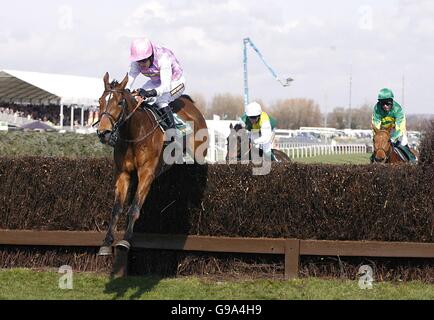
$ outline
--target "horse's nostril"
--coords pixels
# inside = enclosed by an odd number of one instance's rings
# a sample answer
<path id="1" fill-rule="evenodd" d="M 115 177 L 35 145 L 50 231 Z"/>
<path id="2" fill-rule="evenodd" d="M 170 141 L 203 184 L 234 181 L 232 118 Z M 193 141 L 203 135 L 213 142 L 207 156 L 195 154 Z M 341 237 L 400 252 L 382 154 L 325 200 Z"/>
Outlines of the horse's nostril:
<path id="1" fill-rule="evenodd" d="M 101 132 L 99 131 L 97 131 L 97 135 L 101 141 L 102 142 L 107 142 L 109 140 L 111 133 L 111 131 L 109 130 L 105 130 Z"/>

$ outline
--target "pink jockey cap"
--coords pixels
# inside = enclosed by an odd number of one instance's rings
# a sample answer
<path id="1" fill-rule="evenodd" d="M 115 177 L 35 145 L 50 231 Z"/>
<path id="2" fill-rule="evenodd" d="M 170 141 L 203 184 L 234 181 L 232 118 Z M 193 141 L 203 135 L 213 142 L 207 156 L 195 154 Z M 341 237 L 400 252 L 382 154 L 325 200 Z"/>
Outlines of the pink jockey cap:
<path id="1" fill-rule="evenodd" d="M 130 50 L 130 60 L 133 61 L 138 61 L 149 58 L 152 55 L 153 51 L 153 46 L 150 40 L 146 38 L 139 38 L 141 39 L 136 39 L 132 42 Z"/>

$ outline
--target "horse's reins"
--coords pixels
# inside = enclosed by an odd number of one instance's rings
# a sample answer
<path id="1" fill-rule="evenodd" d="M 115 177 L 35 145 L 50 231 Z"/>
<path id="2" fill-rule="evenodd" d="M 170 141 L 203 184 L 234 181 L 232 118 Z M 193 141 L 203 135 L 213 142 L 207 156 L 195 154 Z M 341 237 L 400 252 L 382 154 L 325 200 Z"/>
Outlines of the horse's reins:
<path id="1" fill-rule="evenodd" d="M 242 160 L 246 155 L 250 154 L 252 149 L 252 144 L 250 140 L 249 145 L 249 146 L 248 150 L 243 154 L 245 155 L 241 155 L 240 160 Z"/>
<path id="2" fill-rule="evenodd" d="M 125 117 L 125 105 L 126 99 L 124 96 L 124 90 L 115 89 L 105 90 L 104 94 L 110 92 L 109 97 L 106 104 L 104 112 L 101 113 L 99 120 L 92 125 L 92 127 L 96 126 L 101 120 L 104 115 L 108 117 L 111 123 L 112 127 L 112 132 L 118 131 L 118 128 L 125 124 L 134 114 L 144 101 L 138 103 L 136 107 Z M 122 111 L 116 120 L 114 118 L 107 110 L 109 102 L 114 92 L 120 93 L 122 96 L 121 104 L 122 102 Z M 139 142 L 145 139 L 153 133 L 157 129 L 159 125 L 158 126 L 158 122 L 146 135 L 140 138 L 131 140 L 118 138 L 126 142 Z M 148 117 L 152 122 L 152 118 L 149 115 L 148 111 L 145 110 Z"/>
<path id="3" fill-rule="evenodd" d="M 100 118 L 99 120 L 92 124 L 92 127 L 94 127 L 100 123 L 103 116 L 106 115 L 108 116 L 110 121 L 113 127 L 116 121 L 113 116 L 109 113 L 107 111 L 107 107 L 108 103 L 107 102 L 105 108 L 104 112 L 101 113 Z M 110 91 L 110 95 L 108 101 L 110 101 L 111 95 L 112 94 Z M 103 95 L 106 94 L 107 91 L 104 91 Z M 105 100 L 105 95 L 104 98 Z M 102 99 L 101 97 L 100 100 Z"/>
<path id="4" fill-rule="evenodd" d="M 375 158 L 376 161 L 377 159 L 376 155 L 377 153 L 377 152 L 382 150 L 385 154 L 386 156 L 384 160 L 384 164 L 385 163 L 389 160 L 391 156 L 394 151 L 394 147 L 392 142 L 390 140 L 390 135 L 388 140 L 390 148 L 389 147 L 389 152 L 385 152 L 387 151 L 383 148 L 379 148 L 374 152 Z M 383 132 L 386 130 L 380 130 Z"/>
<path id="5" fill-rule="evenodd" d="M 102 112 L 100 116 L 100 120 L 99 120 L 92 125 L 93 127 L 97 125 L 101 120 L 103 116 L 108 116 L 109 119 L 113 127 L 117 125 L 119 127 L 123 125 L 127 120 L 131 118 L 135 111 L 140 107 L 141 103 L 137 105 L 133 111 L 124 119 L 125 111 L 125 102 L 126 98 L 124 96 L 122 100 L 121 99 L 122 107 L 122 111 L 121 113 L 116 120 L 114 118 L 107 110 L 110 99 L 111 101 L 112 93 L 116 92 L 122 94 L 123 96 L 123 90 L 113 89 L 109 90 L 105 90 L 104 94 L 108 92 L 110 93 L 106 104 L 104 112 Z M 122 121 L 119 123 L 117 122 Z"/>
<path id="6" fill-rule="evenodd" d="M 391 149 L 390 147 L 389 152 L 385 152 L 387 151 L 383 148 L 378 148 L 375 152 L 375 156 L 377 152 L 382 150 L 385 154 L 386 156 L 384 160 L 384 162 L 387 162 L 389 159 L 391 155 L 391 152 L 393 152 L 393 146 L 391 146 Z M 376 159 L 377 159 L 376 155 L 375 158 Z"/>

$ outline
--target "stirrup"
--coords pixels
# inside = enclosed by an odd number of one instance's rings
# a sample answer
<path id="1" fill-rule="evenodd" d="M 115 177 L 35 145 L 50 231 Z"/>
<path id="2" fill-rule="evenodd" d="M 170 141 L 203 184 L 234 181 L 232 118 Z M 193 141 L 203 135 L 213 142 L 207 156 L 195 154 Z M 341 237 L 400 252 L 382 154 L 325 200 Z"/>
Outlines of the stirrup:
<path id="1" fill-rule="evenodd" d="M 176 128 L 173 123 L 169 122 L 170 120 L 168 115 L 166 114 L 162 115 L 158 121 L 161 127 L 163 128 L 164 132 L 165 132 L 170 129 L 176 129 Z"/>
<path id="2" fill-rule="evenodd" d="M 128 250 L 132 247 L 131 246 L 130 242 L 125 240 L 122 240 L 115 244 L 116 248 L 123 248 L 127 250 Z"/>
<path id="3" fill-rule="evenodd" d="M 275 162 L 280 162 L 280 160 L 278 160 L 276 156 L 275 156 L 273 152 L 272 153 L 271 160 Z"/>

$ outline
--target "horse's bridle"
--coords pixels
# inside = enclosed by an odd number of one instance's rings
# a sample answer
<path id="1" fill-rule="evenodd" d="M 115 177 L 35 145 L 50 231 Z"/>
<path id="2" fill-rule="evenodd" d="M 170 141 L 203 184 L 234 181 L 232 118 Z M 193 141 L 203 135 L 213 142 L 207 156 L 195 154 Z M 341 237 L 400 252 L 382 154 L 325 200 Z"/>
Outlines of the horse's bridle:
<path id="1" fill-rule="evenodd" d="M 374 156 L 374 158 L 375 162 L 379 162 L 381 161 L 377 161 L 377 157 L 376 156 L 377 152 L 382 150 L 385 153 L 386 157 L 380 162 L 386 163 L 389 159 L 391 155 L 392 150 L 393 152 L 393 147 L 392 145 L 390 149 L 389 147 L 389 152 L 385 152 L 387 151 L 383 148 L 379 148 L 375 151 Z M 390 142 L 389 143 L 390 145 Z"/>
<path id="2" fill-rule="evenodd" d="M 111 89 L 109 90 L 105 90 L 103 94 L 103 95 L 105 99 L 105 94 L 109 93 L 109 96 L 106 104 L 105 109 L 100 115 L 100 119 L 91 126 L 94 127 L 100 123 L 103 116 L 107 116 L 109 119 L 113 128 L 116 126 L 119 127 L 126 121 L 122 121 L 120 124 L 119 121 L 121 121 L 125 116 L 125 106 L 126 100 L 124 96 L 123 95 L 124 91 L 122 90 L 115 89 Z M 113 93 L 119 93 L 122 95 L 122 99 L 120 103 L 122 104 L 122 111 L 116 120 L 108 111 L 108 106 L 111 99 Z"/>
<path id="3" fill-rule="evenodd" d="M 121 139 L 119 135 L 119 128 L 125 124 L 134 114 L 141 105 L 141 103 L 138 103 L 134 110 L 127 115 L 126 114 L 126 99 L 124 95 L 125 89 L 122 90 L 118 89 L 109 89 L 111 90 L 106 90 L 102 93 L 105 99 L 105 94 L 109 93 L 109 95 L 105 108 L 104 112 L 101 113 L 99 120 L 91 126 L 94 127 L 99 124 L 103 116 L 107 116 L 109 119 L 112 126 L 111 134 L 110 139 L 110 145 L 115 145 L 118 140 L 120 139 L 126 142 L 138 142 L 143 140 L 153 133 L 158 127 L 158 123 L 153 126 L 152 130 L 142 137 L 134 140 Z M 122 111 L 116 120 L 108 111 L 108 105 L 113 93 L 120 93 L 122 97 L 120 102 Z M 146 112 L 151 121 L 152 120 L 148 112 Z M 98 133 L 98 130 L 97 133 L 99 135 L 105 133 Z"/>

